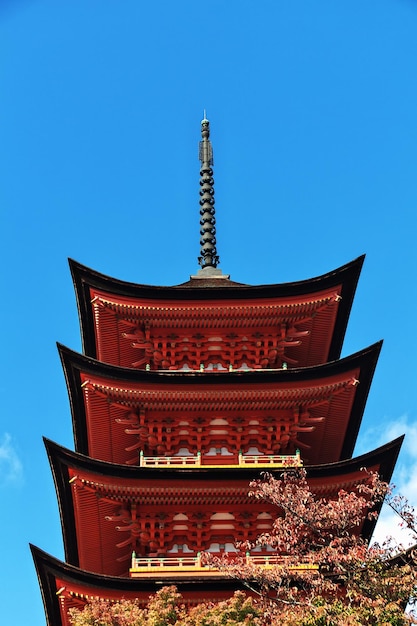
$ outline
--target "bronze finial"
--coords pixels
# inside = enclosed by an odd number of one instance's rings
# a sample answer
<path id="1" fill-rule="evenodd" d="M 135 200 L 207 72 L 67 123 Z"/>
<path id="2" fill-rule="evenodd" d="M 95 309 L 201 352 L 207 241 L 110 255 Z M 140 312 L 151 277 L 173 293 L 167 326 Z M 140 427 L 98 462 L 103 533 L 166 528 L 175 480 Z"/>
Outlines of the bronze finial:
<path id="1" fill-rule="evenodd" d="M 214 187 L 213 171 L 211 166 L 213 165 L 213 153 L 211 143 L 209 139 L 210 133 L 209 123 L 204 110 L 204 118 L 201 123 L 202 140 L 199 145 L 199 160 L 201 161 L 200 178 L 200 223 L 201 227 L 200 231 L 201 237 L 200 241 L 201 249 L 198 261 L 202 268 L 209 267 L 216 268 L 219 261 L 216 248 L 215 228 Z"/>

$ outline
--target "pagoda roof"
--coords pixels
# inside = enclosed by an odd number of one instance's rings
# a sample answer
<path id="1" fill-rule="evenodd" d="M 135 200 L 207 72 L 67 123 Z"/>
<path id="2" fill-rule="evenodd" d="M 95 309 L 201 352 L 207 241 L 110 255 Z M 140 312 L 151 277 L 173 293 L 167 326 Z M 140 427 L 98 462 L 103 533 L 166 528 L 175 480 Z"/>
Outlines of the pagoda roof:
<path id="1" fill-rule="evenodd" d="M 127 463 L 129 458 L 125 450 L 135 441 L 124 426 L 126 416 L 142 411 L 149 412 L 149 422 L 161 420 L 168 417 L 179 422 L 185 414 L 238 417 L 248 424 L 251 415 L 259 415 L 270 420 L 272 430 L 282 416 L 289 420 L 289 431 L 293 427 L 297 438 L 290 445 L 300 447 L 304 461 L 309 464 L 336 462 L 352 455 L 372 378 L 382 343 L 380 342 L 351 356 L 319 366 L 286 370 L 258 370 L 226 372 L 141 371 L 109 365 L 59 346 L 67 383 L 71 406 L 76 451 L 110 462 Z M 291 421 L 298 411 L 305 412 L 314 425 L 298 431 Z M 289 454 L 294 453 L 291 448 L 282 451 Z"/>
<path id="2" fill-rule="evenodd" d="M 70 608 L 82 608 L 85 602 L 94 598 L 99 598 L 112 601 L 124 598 L 130 600 L 137 600 L 144 606 L 148 603 L 150 595 L 156 592 L 166 585 L 175 584 L 186 603 L 195 604 L 210 601 L 219 601 L 230 597 L 236 589 L 243 588 L 243 584 L 236 580 L 229 579 L 222 575 L 216 580 L 199 579 L 194 577 L 187 580 L 167 579 L 162 582 L 154 580 L 139 580 L 135 578 L 125 578 L 103 575 L 86 571 L 57 559 L 31 544 L 31 550 L 35 565 L 42 594 L 46 618 L 48 626 L 70 626 L 68 612 Z"/>
<path id="3" fill-rule="evenodd" d="M 168 287 L 137 284 L 118 280 L 104 275 L 71 260 L 70 265 L 76 293 L 82 334 L 83 350 L 87 355 L 107 362 L 130 367 L 134 364 L 137 352 L 123 336 L 132 331 L 132 327 L 148 327 L 182 332 L 186 329 L 223 329 L 249 328 L 258 330 L 298 325 L 297 330 L 306 334 L 298 347 L 290 346 L 289 355 L 300 366 L 312 365 L 339 358 L 356 287 L 364 258 L 362 256 L 352 262 L 319 277 L 288 283 L 252 286 L 235 283 L 225 278 L 208 280 L 195 278 L 182 285 Z"/>
<path id="4" fill-rule="evenodd" d="M 258 470 L 242 468 L 209 469 L 204 467 L 189 469 L 140 468 L 103 462 L 68 450 L 49 440 L 45 441 L 57 491 L 64 541 L 66 559 L 69 563 L 93 571 L 115 575 L 125 575 L 124 557 L 120 551 L 120 540 L 127 536 L 117 531 L 126 529 L 115 526 L 115 514 L 121 507 L 128 508 L 133 505 L 146 513 L 153 511 L 153 515 L 173 509 L 178 513 L 208 506 L 209 511 L 224 510 L 254 510 L 254 502 L 248 495 L 249 482 L 260 475 Z M 390 481 L 403 438 L 401 437 L 373 451 L 355 458 L 336 463 L 312 466 L 307 469 L 307 476 L 313 492 L 322 497 L 333 497 L 341 489 L 349 491 L 366 478 L 362 470 L 377 471 L 383 480 Z M 370 537 L 376 521 L 365 520 L 361 533 L 366 537 Z M 259 503 L 260 510 L 270 511 L 272 505 Z M 283 469 L 269 471 L 273 475 L 281 476 Z"/>

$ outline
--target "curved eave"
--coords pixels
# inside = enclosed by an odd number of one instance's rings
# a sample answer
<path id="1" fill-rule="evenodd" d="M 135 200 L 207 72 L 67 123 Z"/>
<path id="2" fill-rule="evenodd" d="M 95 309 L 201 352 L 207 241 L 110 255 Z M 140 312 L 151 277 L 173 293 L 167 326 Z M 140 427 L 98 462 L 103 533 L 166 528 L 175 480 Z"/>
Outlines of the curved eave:
<path id="1" fill-rule="evenodd" d="M 240 301 L 256 298 L 291 298 L 303 295 L 308 295 L 340 285 L 342 286 L 341 297 L 328 357 L 330 361 L 339 358 L 355 291 L 364 259 L 364 255 L 355 260 L 329 273 L 307 280 L 278 284 L 252 286 L 231 284 L 230 286 L 202 287 L 177 286 L 173 287 L 143 285 L 122 281 L 102 274 L 86 267 L 73 260 L 69 260 L 70 267 L 76 294 L 84 353 L 95 358 L 97 355 L 96 350 L 95 331 L 90 292 L 91 288 L 102 290 L 111 295 L 137 299 L 143 298 L 169 301 L 173 300 L 186 302 L 197 299 L 204 301 L 220 301 L 224 299 Z"/>
<path id="2" fill-rule="evenodd" d="M 69 621 L 62 619 L 59 597 L 57 593 L 62 585 L 66 587 L 64 593 L 72 592 L 81 596 L 98 597 L 105 599 L 123 598 L 132 599 L 137 598 L 146 603 L 150 595 L 158 591 L 162 586 L 175 584 L 180 592 L 192 601 L 198 602 L 206 598 L 231 595 L 237 589 L 242 588 L 241 584 L 237 581 L 220 577 L 218 581 L 193 579 L 192 581 L 164 580 L 163 584 L 157 581 L 115 577 L 88 572 L 58 560 L 35 546 L 31 545 L 31 550 L 36 569 L 44 605 L 46 618 L 48 626 L 69 626 Z"/>
<path id="3" fill-rule="evenodd" d="M 70 480 L 70 471 L 90 476 L 96 476 L 98 481 L 107 479 L 108 483 L 129 485 L 138 487 L 138 483 L 148 486 L 151 481 L 165 485 L 170 482 L 180 488 L 193 487 L 209 480 L 209 484 L 228 485 L 237 483 L 248 486 L 250 481 L 259 476 L 259 470 L 253 469 L 230 468 L 216 469 L 201 467 L 192 470 L 178 469 L 142 468 L 121 465 L 94 460 L 87 456 L 68 450 L 49 440 L 44 440 L 50 462 L 57 493 L 64 541 L 66 560 L 73 565 L 79 564 L 74 507 Z M 378 471 L 382 479 L 389 482 L 404 438 L 400 437 L 389 443 L 361 456 L 336 463 L 307 467 L 308 478 L 312 480 L 312 485 L 332 483 L 337 485 L 338 479 L 346 481 L 364 467 Z M 365 521 L 362 533 L 364 537 L 370 538 L 376 521 Z M 282 475 L 282 469 L 271 470 L 271 474 Z"/>
<path id="4" fill-rule="evenodd" d="M 111 381 L 119 386 L 140 384 L 157 389 L 162 386 L 168 392 L 178 386 L 183 390 L 195 390 L 197 381 L 199 390 L 218 388 L 226 390 L 232 386 L 243 388 L 281 385 L 287 384 L 295 387 L 297 383 L 304 383 L 323 380 L 355 369 L 360 371 L 360 384 L 357 386 L 351 412 L 346 426 L 339 459 L 349 458 L 353 453 L 373 375 L 382 344 L 379 342 L 351 356 L 319 366 L 286 370 L 263 370 L 221 373 L 179 372 L 146 372 L 108 365 L 70 350 L 62 346 L 58 346 L 67 384 L 70 401 L 76 450 L 87 455 L 91 454 L 88 442 L 88 423 L 81 382 L 81 374 L 99 377 Z"/>

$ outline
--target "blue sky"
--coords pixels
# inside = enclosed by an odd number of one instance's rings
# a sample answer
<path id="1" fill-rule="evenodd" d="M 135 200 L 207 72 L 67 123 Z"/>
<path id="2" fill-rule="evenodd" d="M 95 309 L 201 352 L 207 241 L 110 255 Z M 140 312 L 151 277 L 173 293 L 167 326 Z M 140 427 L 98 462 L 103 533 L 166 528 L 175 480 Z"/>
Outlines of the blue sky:
<path id="1" fill-rule="evenodd" d="M 3 0 L 0 4 L 0 130 L 1 282 L 3 301 L 0 311 L 2 349 L 0 440 L 1 553 L 0 584 L 4 623 L 26 626 L 29 607 L 33 626 L 44 625 L 41 597 L 27 545 L 29 541 L 61 559 L 64 551 L 53 483 L 42 441 L 43 435 L 73 449 L 69 403 L 55 342 L 80 350 L 77 309 L 66 257 L 71 257 L 103 273 L 134 282 L 173 285 L 184 281 L 197 269 L 199 227 L 197 146 L 204 107 L 211 124 L 214 151 L 218 246 L 222 269 L 236 281 L 254 284 L 292 281 L 320 275 L 367 253 L 342 353 L 346 356 L 384 337 L 384 345 L 365 412 L 357 452 L 365 452 L 404 432 L 408 433 L 394 480 L 417 503 L 416 309 L 417 101 L 417 3 L 411 0 L 213 0 L 207 4 L 190 0 L 141 2 L 137 0 Z"/>

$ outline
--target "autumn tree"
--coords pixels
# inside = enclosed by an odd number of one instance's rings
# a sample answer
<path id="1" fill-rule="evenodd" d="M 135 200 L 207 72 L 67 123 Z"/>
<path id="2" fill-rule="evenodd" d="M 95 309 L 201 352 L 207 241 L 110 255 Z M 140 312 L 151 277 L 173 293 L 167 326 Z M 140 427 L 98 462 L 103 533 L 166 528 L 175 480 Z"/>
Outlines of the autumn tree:
<path id="1" fill-rule="evenodd" d="M 272 567 L 266 568 L 236 556 L 231 563 L 229 556 L 216 561 L 217 566 L 239 579 L 260 599 L 264 610 L 264 621 L 283 626 L 302 625 L 341 624 L 406 624 L 414 621 L 403 613 L 408 600 L 416 593 L 417 567 L 413 552 L 395 544 L 390 539 L 382 545 L 370 545 L 361 537 L 360 530 L 365 518 L 374 519 L 384 498 L 399 515 L 404 526 L 416 533 L 416 512 L 404 498 L 393 496 L 390 487 L 378 478 L 377 474 L 364 471 L 363 478 L 353 491 L 340 490 L 334 499 L 318 497 L 311 492 L 304 469 L 289 469 L 278 479 L 267 474 L 250 484 L 251 495 L 256 499 L 268 502 L 276 506 L 277 516 L 270 532 L 261 534 L 254 544 L 243 544 L 241 548 L 251 551 L 258 546 L 267 546 L 280 557 Z"/>

